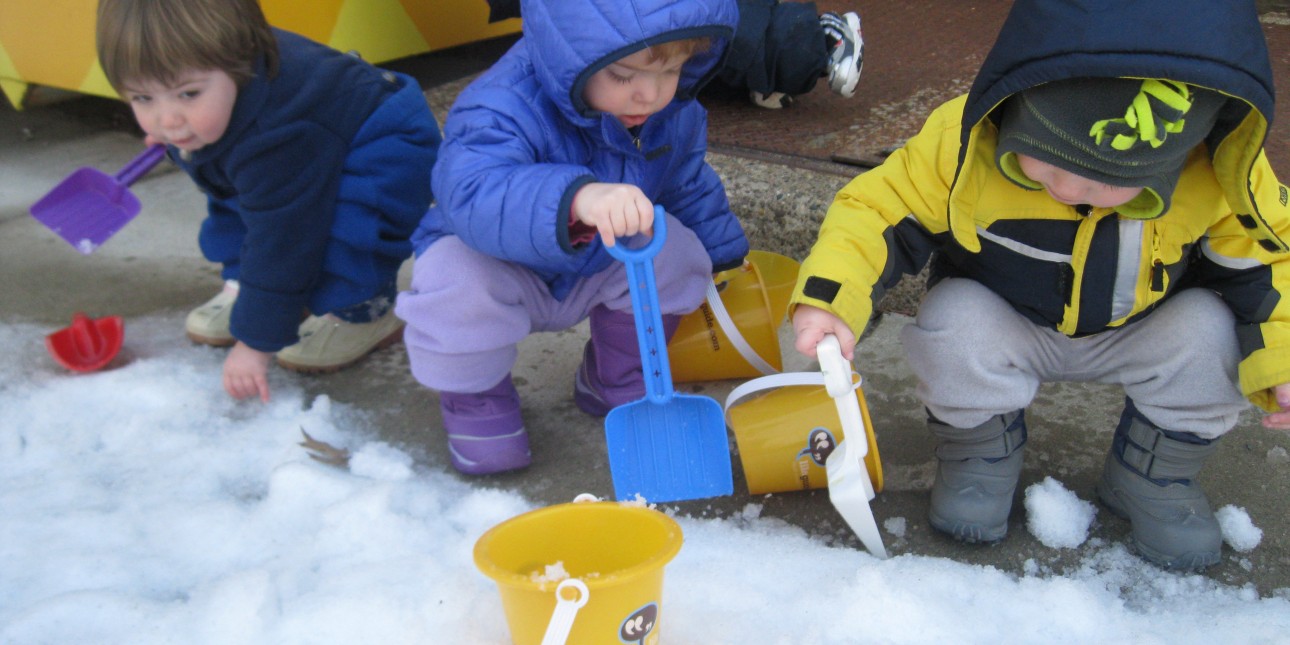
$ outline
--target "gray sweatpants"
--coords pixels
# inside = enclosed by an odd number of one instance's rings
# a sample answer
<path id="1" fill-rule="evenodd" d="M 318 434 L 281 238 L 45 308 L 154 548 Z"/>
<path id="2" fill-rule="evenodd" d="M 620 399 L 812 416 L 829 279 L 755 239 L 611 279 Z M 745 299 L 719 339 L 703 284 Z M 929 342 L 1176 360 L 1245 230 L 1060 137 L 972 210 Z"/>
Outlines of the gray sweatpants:
<path id="1" fill-rule="evenodd" d="M 1212 439 L 1229 431 L 1248 404 L 1237 386 L 1237 366 L 1240 358 L 1231 311 L 1214 292 L 1193 288 L 1174 295 L 1149 316 L 1128 326 L 1075 339 L 1030 322 L 990 289 L 970 279 L 947 279 L 927 292 L 914 322 L 902 329 L 901 338 L 910 367 L 919 379 L 916 394 L 932 414 L 949 425 L 961 428 L 975 427 L 995 415 L 1028 407 L 1042 382 L 1090 382 L 1119 384 L 1147 420 L 1162 428 Z"/>
<path id="2" fill-rule="evenodd" d="M 461 393 L 480 392 L 492 387 L 511 371 L 518 356 L 517 344 L 533 332 L 566 330 L 587 318 L 596 304 L 620 311 L 632 311 L 624 263 L 614 262 L 606 270 L 581 280 L 563 300 L 554 299 L 543 281 L 529 268 L 476 252 L 453 235 L 436 240 L 414 263 L 411 289 L 398 295 L 394 313 L 407 322 L 404 337 L 413 375 L 422 384 L 435 390 Z M 669 214 L 667 239 L 653 260 L 660 314 L 686 314 L 702 304 L 712 277 L 712 262 L 697 235 Z"/>

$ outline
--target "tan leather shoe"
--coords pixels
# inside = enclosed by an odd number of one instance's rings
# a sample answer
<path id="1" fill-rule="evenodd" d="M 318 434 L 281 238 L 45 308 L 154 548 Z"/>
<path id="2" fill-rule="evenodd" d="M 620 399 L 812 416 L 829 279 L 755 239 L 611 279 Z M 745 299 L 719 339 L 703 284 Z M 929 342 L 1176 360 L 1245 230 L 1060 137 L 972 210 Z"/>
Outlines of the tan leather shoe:
<path id="1" fill-rule="evenodd" d="M 312 373 L 334 372 L 350 365 L 372 352 L 401 340 L 404 322 L 390 311 L 375 321 L 364 323 L 350 323 L 331 316 L 310 316 L 299 327 L 300 341 L 279 351 L 277 355 L 277 363 L 287 369 L 299 372 Z"/>
<path id="2" fill-rule="evenodd" d="M 219 347 L 231 346 L 237 341 L 230 333 L 230 318 L 232 309 L 238 293 L 238 283 L 234 280 L 227 280 L 221 292 L 188 314 L 185 324 L 186 334 L 191 340 L 197 343 Z"/>

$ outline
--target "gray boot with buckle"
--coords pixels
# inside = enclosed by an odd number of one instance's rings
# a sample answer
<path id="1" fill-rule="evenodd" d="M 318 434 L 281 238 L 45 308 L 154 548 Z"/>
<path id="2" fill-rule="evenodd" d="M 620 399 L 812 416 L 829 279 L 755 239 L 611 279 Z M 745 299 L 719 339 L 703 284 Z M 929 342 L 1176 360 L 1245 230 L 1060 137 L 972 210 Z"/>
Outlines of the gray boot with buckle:
<path id="1" fill-rule="evenodd" d="M 1173 569 L 1196 569 L 1219 563 L 1222 539 L 1221 530 L 1208 501 L 1195 479 L 1205 461 L 1217 448 L 1217 439 L 1203 439 L 1191 434 L 1164 430 L 1155 426 L 1139 413 L 1131 401 L 1126 399 L 1126 407 L 1116 431 L 1097 490 L 1099 498 L 1115 514 L 1131 520 L 1134 547 L 1143 558 L 1162 567 Z"/>
<path id="2" fill-rule="evenodd" d="M 929 517 L 932 527 L 965 542 L 995 542 L 1006 536 L 1007 524 L 1023 462 L 1023 446 L 1027 437 L 1023 409 L 998 415 L 975 427 L 966 429 L 949 426 L 929 415 L 928 428 L 941 440 L 935 452 L 939 462 L 931 496 Z"/>

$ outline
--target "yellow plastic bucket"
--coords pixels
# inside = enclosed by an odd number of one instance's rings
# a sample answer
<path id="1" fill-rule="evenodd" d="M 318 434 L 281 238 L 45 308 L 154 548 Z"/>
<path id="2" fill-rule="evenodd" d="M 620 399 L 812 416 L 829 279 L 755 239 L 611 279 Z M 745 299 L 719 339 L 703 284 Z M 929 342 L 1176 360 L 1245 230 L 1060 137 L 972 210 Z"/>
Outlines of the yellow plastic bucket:
<path id="1" fill-rule="evenodd" d="M 682 318 L 668 348 L 673 382 L 686 382 L 755 377 L 779 372 L 783 368 L 777 329 L 784 319 L 800 265 L 790 258 L 765 251 L 751 251 L 743 267 L 719 273 L 709 288 L 707 298 L 700 308 Z"/>
<path id="2" fill-rule="evenodd" d="M 499 523 L 480 537 L 474 548 L 474 561 L 479 570 L 497 583 L 513 644 L 522 645 L 629 643 L 655 645 L 659 642 L 664 565 L 678 553 L 683 541 L 680 526 L 668 516 L 648 508 L 611 502 L 574 502 L 535 510 Z"/>
<path id="3" fill-rule="evenodd" d="M 752 250 L 748 256 L 749 262 L 758 267 L 770 307 L 773 320 L 777 326 L 787 312 L 789 302 L 799 274 L 800 263 L 786 256 L 764 251 Z"/>
<path id="4" fill-rule="evenodd" d="M 775 377 L 769 377 L 770 389 L 754 397 L 738 401 L 728 400 L 727 421 L 735 436 L 749 492 L 753 494 L 796 491 L 828 487 L 828 477 L 825 463 L 835 446 L 845 438 L 835 403 L 823 385 L 789 385 L 778 387 L 773 385 Z M 875 491 L 880 492 L 884 484 L 878 449 L 863 391 L 858 387 L 855 392 L 866 432 L 868 448 L 864 461 Z"/>

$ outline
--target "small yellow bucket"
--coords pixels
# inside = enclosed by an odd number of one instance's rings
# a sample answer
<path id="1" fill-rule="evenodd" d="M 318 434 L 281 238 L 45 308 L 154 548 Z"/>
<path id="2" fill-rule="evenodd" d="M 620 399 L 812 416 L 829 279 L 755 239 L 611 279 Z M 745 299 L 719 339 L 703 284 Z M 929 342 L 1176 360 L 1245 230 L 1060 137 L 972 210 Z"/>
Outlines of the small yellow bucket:
<path id="1" fill-rule="evenodd" d="M 695 311 L 682 318 L 669 344 L 669 359 L 674 383 L 753 377 L 776 373 L 783 369 L 777 329 L 784 319 L 800 265 L 790 258 L 766 251 L 751 251 L 744 266 L 718 274 L 709 288 L 707 300 Z"/>
<path id="2" fill-rule="evenodd" d="M 596 501 L 561 504 L 531 511 L 500 523 L 481 536 L 474 548 L 474 561 L 479 570 L 497 583 L 513 644 L 528 645 L 625 643 L 655 645 L 659 642 L 664 565 L 678 553 L 683 540 L 679 525 L 663 513 L 641 506 Z"/>
<path id="3" fill-rule="evenodd" d="M 828 474 L 824 463 L 835 447 L 845 438 L 835 403 L 823 385 L 776 385 L 776 378 L 795 376 L 784 374 L 751 381 L 732 393 L 727 402 L 727 421 L 735 436 L 744 473 L 750 494 L 796 491 L 828 487 Z M 869 446 L 864 461 L 875 492 L 882 491 L 883 478 L 879 453 L 869 413 L 862 389 L 855 390 Z M 759 389 L 766 391 L 752 398 L 742 399 Z M 853 375 L 853 383 L 859 379 L 858 375 Z"/>

